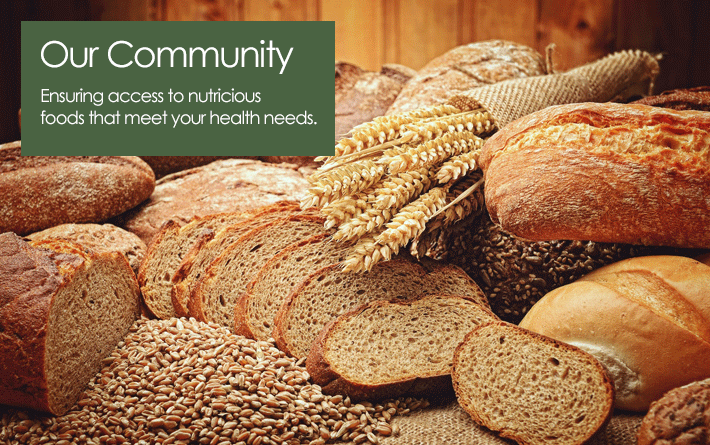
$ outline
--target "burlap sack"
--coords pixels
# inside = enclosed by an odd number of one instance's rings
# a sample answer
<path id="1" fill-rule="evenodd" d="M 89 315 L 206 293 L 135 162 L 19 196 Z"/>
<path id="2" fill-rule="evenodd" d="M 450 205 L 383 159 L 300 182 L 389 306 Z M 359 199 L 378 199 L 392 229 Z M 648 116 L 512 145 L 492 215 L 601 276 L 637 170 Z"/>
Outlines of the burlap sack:
<path id="1" fill-rule="evenodd" d="M 494 433 L 476 424 L 464 410 L 460 407 L 455 400 L 438 406 L 434 406 L 411 413 L 405 416 L 393 418 L 392 424 L 398 426 L 400 431 L 399 435 L 380 439 L 381 445 L 433 445 L 456 444 L 497 445 L 509 445 L 515 442 L 501 438 Z M 642 414 L 620 413 L 613 416 L 607 427 L 596 435 L 590 445 L 636 445 L 636 433 L 643 418 Z"/>
<path id="2" fill-rule="evenodd" d="M 450 104 L 464 110 L 483 108 L 490 112 L 496 124 L 500 128 L 521 117 L 553 105 L 586 102 L 603 102 L 621 99 L 637 94 L 651 94 L 654 81 L 659 71 L 658 62 L 654 56 L 646 52 L 637 50 L 629 50 L 615 53 L 593 62 L 565 72 L 511 80 L 472 89 L 448 99 Z"/>

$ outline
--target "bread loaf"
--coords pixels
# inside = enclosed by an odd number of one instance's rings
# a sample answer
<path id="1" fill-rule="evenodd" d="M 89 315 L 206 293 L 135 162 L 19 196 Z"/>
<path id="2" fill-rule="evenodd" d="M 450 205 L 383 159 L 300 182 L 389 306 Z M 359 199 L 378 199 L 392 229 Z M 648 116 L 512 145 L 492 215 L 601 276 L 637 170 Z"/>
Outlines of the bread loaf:
<path id="1" fill-rule="evenodd" d="M 638 432 L 638 445 L 666 445 L 705 444 L 710 443 L 710 378 L 670 390 L 660 399 L 652 403 L 651 408 L 644 418 Z"/>
<path id="2" fill-rule="evenodd" d="M 469 333 L 455 351 L 453 365 L 452 380 L 459 403 L 475 421 L 505 437 L 527 445 L 567 445 L 587 443 L 606 425 L 613 411 L 614 388 L 609 376 L 601 364 L 590 355 L 580 349 L 504 322 L 492 322 L 478 327 Z"/>
<path id="3" fill-rule="evenodd" d="M 492 219 L 510 233 L 531 240 L 565 239 L 620 243 L 702 248 L 710 248 L 710 231 L 705 229 L 710 223 L 710 135 L 710 113 L 697 111 L 678 111 L 642 105 L 584 103 L 550 107 L 522 118 L 505 127 L 489 139 L 482 149 L 480 163 L 485 173 L 485 190 L 486 204 Z"/>
<path id="4" fill-rule="evenodd" d="M 125 257 L 118 252 L 95 253 L 77 244 L 62 240 L 37 241 L 38 248 L 33 247 L 14 234 L 6 233 L 0 235 L 0 403 L 24 407 L 59 415 L 65 412 L 76 402 L 87 383 L 102 366 L 102 361 L 123 337 L 139 314 L 140 293 L 133 273 Z"/>
<path id="5" fill-rule="evenodd" d="M 115 219 L 113 223 L 136 234 L 148 244 L 165 221 L 172 218 L 181 225 L 187 223 L 196 216 L 251 210 L 285 200 L 300 200 L 308 186 L 307 180 L 293 167 L 242 159 L 224 159 L 202 166 L 168 175 L 157 181 L 155 191 L 145 203 L 133 210 Z"/>
<path id="6" fill-rule="evenodd" d="M 471 43 L 454 48 L 427 63 L 404 87 L 387 111 L 388 115 L 446 103 L 448 99 L 458 93 L 477 87 L 510 79 L 541 75 L 546 73 L 544 58 L 532 48 L 511 42 L 498 40 Z"/>
<path id="7" fill-rule="evenodd" d="M 335 142 L 350 132 L 352 128 L 362 123 L 371 121 L 373 118 L 384 115 L 388 108 L 394 101 L 404 85 L 416 72 L 406 67 L 398 65 L 384 65 L 379 73 L 365 70 L 353 64 L 336 60 L 335 65 Z"/>
<path id="8" fill-rule="evenodd" d="M 137 157 L 93 156 L 21 156 L 21 142 L 0 145 L 0 232 L 10 231 L 23 235 L 65 223 L 93 223 L 102 222 L 136 206 L 150 196 L 155 186 L 155 177 L 150 167 Z"/>
<path id="9" fill-rule="evenodd" d="M 684 89 L 678 89 L 666 91 L 658 95 L 648 96 L 630 103 L 647 105 L 666 108 L 671 108 L 677 110 L 689 110 L 710 111 L 710 86 L 703 86 L 699 87 Z"/>
<path id="10" fill-rule="evenodd" d="M 404 394 L 433 396 L 452 390 L 450 376 L 455 349 L 467 333 L 477 326 L 497 319 L 489 309 L 470 298 L 458 296 L 430 295 L 409 301 L 374 301 L 336 318 L 323 329 L 311 348 L 306 361 L 306 367 L 314 382 L 322 387 L 324 393 L 346 395 L 354 399 L 374 399 L 393 398 Z"/>
<path id="11" fill-rule="evenodd" d="M 553 290 L 536 303 L 521 322 L 520 326 L 584 349 L 596 356 L 607 368 L 612 375 L 616 388 L 616 407 L 627 410 L 642 411 L 647 410 L 651 402 L 661 397 L 666 391 L 693 381 L 710 377 L 710 313 L 710 267 L 690 258 L 674 256 L 649 256 L 629 259 L 603 267 L 570 284 Z"/>
<path id="12" fill-rule="evenodd" d="M 134 234 L 110 224 L 63 224 L 42 231 L 33 233 L 27 236 L 27 240 L 36 241 L 54 239 L 61 239 L 75 242 L 98 253 L 115 251 L 123 254 L 136 274 L 145 255 L 147 247 L 143 241 Z"/>

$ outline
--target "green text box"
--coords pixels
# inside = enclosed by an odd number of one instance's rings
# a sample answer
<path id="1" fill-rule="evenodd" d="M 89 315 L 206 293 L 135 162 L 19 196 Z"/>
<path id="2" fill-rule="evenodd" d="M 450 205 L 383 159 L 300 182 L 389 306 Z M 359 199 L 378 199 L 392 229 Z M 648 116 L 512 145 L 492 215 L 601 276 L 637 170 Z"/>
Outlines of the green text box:
<path id="1" fill-rule="evenodd" d="M 333 155 L 332 133 L 334 126 L 334 78 L 332 74 L 334 47 L 334 22 L 22 22 L 22 71 L 23 155 Z"/>

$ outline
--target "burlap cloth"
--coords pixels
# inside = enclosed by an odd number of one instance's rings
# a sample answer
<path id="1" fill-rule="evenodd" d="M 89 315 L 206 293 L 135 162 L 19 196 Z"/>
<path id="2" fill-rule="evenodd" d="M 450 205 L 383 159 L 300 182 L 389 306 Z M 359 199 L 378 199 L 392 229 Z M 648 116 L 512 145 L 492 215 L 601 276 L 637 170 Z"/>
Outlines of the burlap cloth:
<path id="1" fill-rule="evenodd" d="M 416 411 L 404 416 L 398 416 L 392 419 L 392 424 L 399 426 L 400 432 L 399 436 L 379 437 L 381 445 L 431 445 L 456 444 L 511 445 L 514 441 L 500 438 L 494 433 L 476 424 L 464 410 L 453 400 Z M 617 413 L 612 418 L 608 425 L 595 436 L 589 445 L 636 445 L 636 433 L 643 418 L 643 414 L 623 413 Z"/>
<path id="2" fill-rule="evenodd" d="M 630 96 L 652 94 L 653 83 L 659 71 L 659 65 L 656 57 L 646 52 L 638 50 L 629 50 L 615 53 L 593 62 L 562 73 L 556 73 L 533 77 L 514 79 L 472 89 L 449 99 L 449 103 L 463 110 L 468 110 L 482 107 L 490 112 L 499 129 L 518 118 L 553 105 L 586 102 L 603 102 L 623 99 Z"/>

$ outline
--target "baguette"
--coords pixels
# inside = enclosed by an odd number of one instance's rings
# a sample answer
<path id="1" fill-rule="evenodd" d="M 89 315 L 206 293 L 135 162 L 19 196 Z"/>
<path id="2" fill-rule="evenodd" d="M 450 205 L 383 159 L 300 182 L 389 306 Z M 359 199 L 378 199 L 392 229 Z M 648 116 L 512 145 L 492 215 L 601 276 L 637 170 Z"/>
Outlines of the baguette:
<path id="1" fill-rule="evenodd" d="M 698 248 L 710 248 L 710 202 L 707 198 L 710 194 L 710 113 L 698 111 L 678 111 L 642 105 L 582 103 L 550 107 L 522 118 L 506 126 L 488 140 L 481 151 L 480 164 L 485 173 L 485 199 L 491 218 L 505 230 L 517 236 L 534 241 L 563 239 Z"/>
<path id="2" fill-rule="evenodd" d="M 568 285 L 553 290 L 536 303 L 520 323 L 522 327 L 584 349 L 596 356 L 607 368 L 612 375 L 616 388 L 615 407 L 635 411 L 646 411 L 652 402 L 671 389 L 710 376 L 710 309 L 710 267 L 690 258 L 675 256 L 648 256 L 628 259 L 601 268 Z"/>

